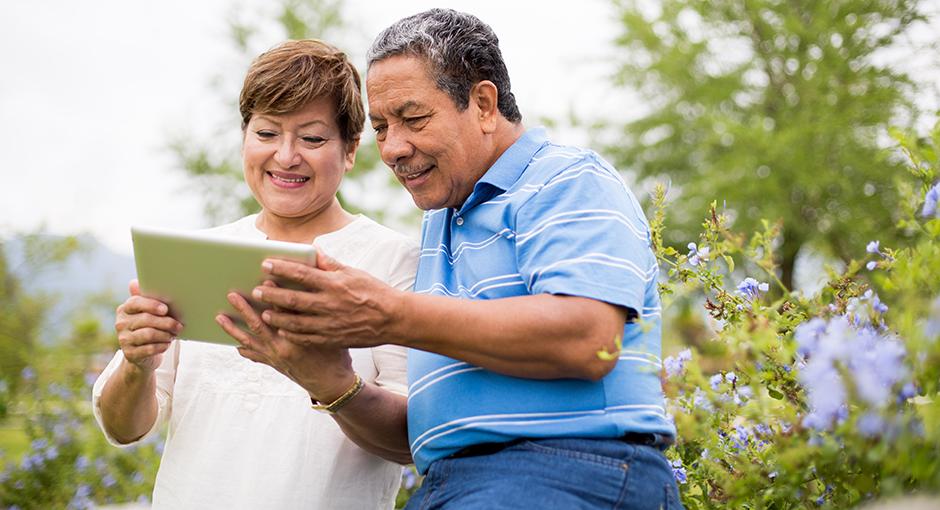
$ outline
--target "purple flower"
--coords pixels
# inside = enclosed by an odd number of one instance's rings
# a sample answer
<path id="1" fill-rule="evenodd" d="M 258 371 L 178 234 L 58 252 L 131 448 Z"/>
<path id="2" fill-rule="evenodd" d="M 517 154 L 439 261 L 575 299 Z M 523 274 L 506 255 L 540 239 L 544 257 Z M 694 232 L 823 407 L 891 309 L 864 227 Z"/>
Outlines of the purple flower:
<path id="1" fill-rule="evenodd" d="M 23 380 L 28 382 L 35 380 L 36 374 L 35 370 L 31 367 L 27 366 L 21 372 L 21 376 Z"/>
<path id="2" fill-rule="evenodd" d="M 866 252 L 872 254 L 880 255 L 879 247 L 880 243 L 877 239 L 868 243 L 866 247 Z"/>
<path id="3" fill-rule="evenodd" d="M 873 271 L 877 266 L 877 262 L 873 260 L 866 263 L 866 267 L 869 271 Z"/>
<path id="4" fill-rule="evenodd" d="M 402 470 L 402 486 L 407 490 L 409 490 L 416 486 L 418 480 L 416 474 L 412 468 L 405 466 Z"/>
<path id="5" fill-rule="evenodd" d="M 879 436 L 885 431 L 885 422 L 883 418 L 876 413 L 868 412 L 859 418 L 857 425 L 860 434 L 868 438 Z"/>
<path id="6" fill-rule="evenodd" d="M 762 292 L 767 292 L 769 289 L 769 285 L 763 282 L 759 282 L 753 278 L 747 276 L 737 287 L 737 292 L 747 299 L 752 300 L 757 299 Z"/>
<path id="7" fill-rule="evenodd" d="M 691 353 L 690 349 L 684 349 L 678 353 L 675 357 L 672 356 L 666 357 L 663 363 L 667 377 L 671 378 L 681 374 L 684 370 L 685 362 L 691 360 Z"/>
<path id="8" fill-rule="evenodd" d="M 687 256 L 690 265 L 697 266 L 701 263 L 707 261 L 710 253 L 710 248 L 706 246 L 699 249 L 695 243 L 690 243 L 686 246 L 690 250 Z"/>
<path id="9" fill-rule="evenodd" d="M 720 372 L 710 377 L 709 383 L 710 382 L 711 389 L 717 391 L 719 386 L 724 381 L 724 377 Z"/>
<path id="10" fill-rule="evenodd" d="M 929 189 L 925 196 L 925 199 L 921 213 L 922 217 L 940 217 L 937 206 L 938 200 L 940 200 L 940 183 L 937 183 Z"/>
<path id="11" fill-rule="evenodd" d="M 683 484 L 687 482 L 687 473 L 683 465 L 681 460 L 677 459 L 670 462 L 674 475 L 678 483 Z"/>
<path id="12" fill-rule="evenodd" d="M 84 455 L 80 455 L 80 456 L 76 458 L 75 465 L 75 469 L 78 471 L 83 471 L 89 467 L 90 463 L 88 457 Z"/>
<path id="13" fill-rule="evenodd" d="M 105 474 L 102 478 L 102 485 L 107 488 L 113 487 L 117 483 L 114 477 L 109 473 Z"/>

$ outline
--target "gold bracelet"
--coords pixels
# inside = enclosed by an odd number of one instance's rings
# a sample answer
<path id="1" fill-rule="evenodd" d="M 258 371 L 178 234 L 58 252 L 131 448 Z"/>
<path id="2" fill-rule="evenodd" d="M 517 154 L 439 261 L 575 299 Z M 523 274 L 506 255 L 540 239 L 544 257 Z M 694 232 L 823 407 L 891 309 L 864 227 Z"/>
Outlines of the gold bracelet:
<path id="1" fill-rule="evenodd" d="M 349 389 L 330 404 L 322 404 L 311 397 L 312 409 L 317 411 L 329 414 L 335 414 L 340 408 L 344 406 L 360 392 L 364 387 L 364 383 L 359 375 L 355 373 L 355 382 Z"/>

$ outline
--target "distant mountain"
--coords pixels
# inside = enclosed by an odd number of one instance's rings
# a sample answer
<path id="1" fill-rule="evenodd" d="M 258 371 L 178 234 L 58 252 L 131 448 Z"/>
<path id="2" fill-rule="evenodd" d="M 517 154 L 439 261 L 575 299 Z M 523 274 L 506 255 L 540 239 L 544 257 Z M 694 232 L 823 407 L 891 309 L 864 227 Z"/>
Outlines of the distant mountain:
<path id="1" fill-rule="evenodd" d="M 113 252 L 91 235 L 83 235 L 78 237 L 80 247 L 63 262 L 51 265 L 35 274 L 27 274 L 31 265 L 26 262 L 25 241 L 20 237 L 4 240 L 1 245 L 8 260 L 8 267 L 20 281 L 27 293 L 48 296 L 54 303 L 46 319 L 42 335 L 43 343 L 56 343 L 71 331 L 71 321 L 77 312 L 87 313 L 90 299 L 94 298 L 97 305 L 92 310 L 105 329 L 110 328 L 113 321 L 113 307 L 124 300 L 128 294 L 127 285 L 129 280 L 136 277 L 133 257 Z M 49 235 L 50 240 L 63 238 Z"/>

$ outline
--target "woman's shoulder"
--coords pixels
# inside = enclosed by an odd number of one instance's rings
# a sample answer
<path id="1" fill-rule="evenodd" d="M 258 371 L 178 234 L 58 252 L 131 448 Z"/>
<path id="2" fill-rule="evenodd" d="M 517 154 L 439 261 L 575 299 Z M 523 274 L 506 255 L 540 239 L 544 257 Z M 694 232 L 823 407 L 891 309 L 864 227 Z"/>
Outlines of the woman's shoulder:
<path id="1" fill-rule="evenodd" d="M 403 250 L 417 249 L 419 245 L 418 241 L 416 237 L 389 227 L 380 223 L 365 215 L 360 213 L 350 226 L 355 228 L 350 229 L 349 234 L 360 238 L 367 239 L 371 245 L 381 245 L 386 248 L 393 246 L 398 247 Z"/>
<path id="2" fill-rule="evenodd" d="M 249 238 L 263 238 L 266 236 L 256 227 L 257 214 L 252 214 L 229 223 L 208 228 L 202 230 L 202 232 L 213 235 L 230 236 Z"/>

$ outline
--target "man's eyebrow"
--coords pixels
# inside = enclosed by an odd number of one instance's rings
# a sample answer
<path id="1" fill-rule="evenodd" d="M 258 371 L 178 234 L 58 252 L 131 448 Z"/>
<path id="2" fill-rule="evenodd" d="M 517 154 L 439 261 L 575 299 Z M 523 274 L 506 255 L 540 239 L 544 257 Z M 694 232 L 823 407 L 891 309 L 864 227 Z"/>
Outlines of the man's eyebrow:
<path id="1" fill-rule="evenodd" d="M 390 114 L 394 117 L 402 117 L 409 110 L 422 107 L 424 106 L 424 104 L 413 100 L 408 100 L 395 108 Z M 370 112 L 369 117 L 371 121 L 383 121 L 385 118 L 374 114 Z"/>

